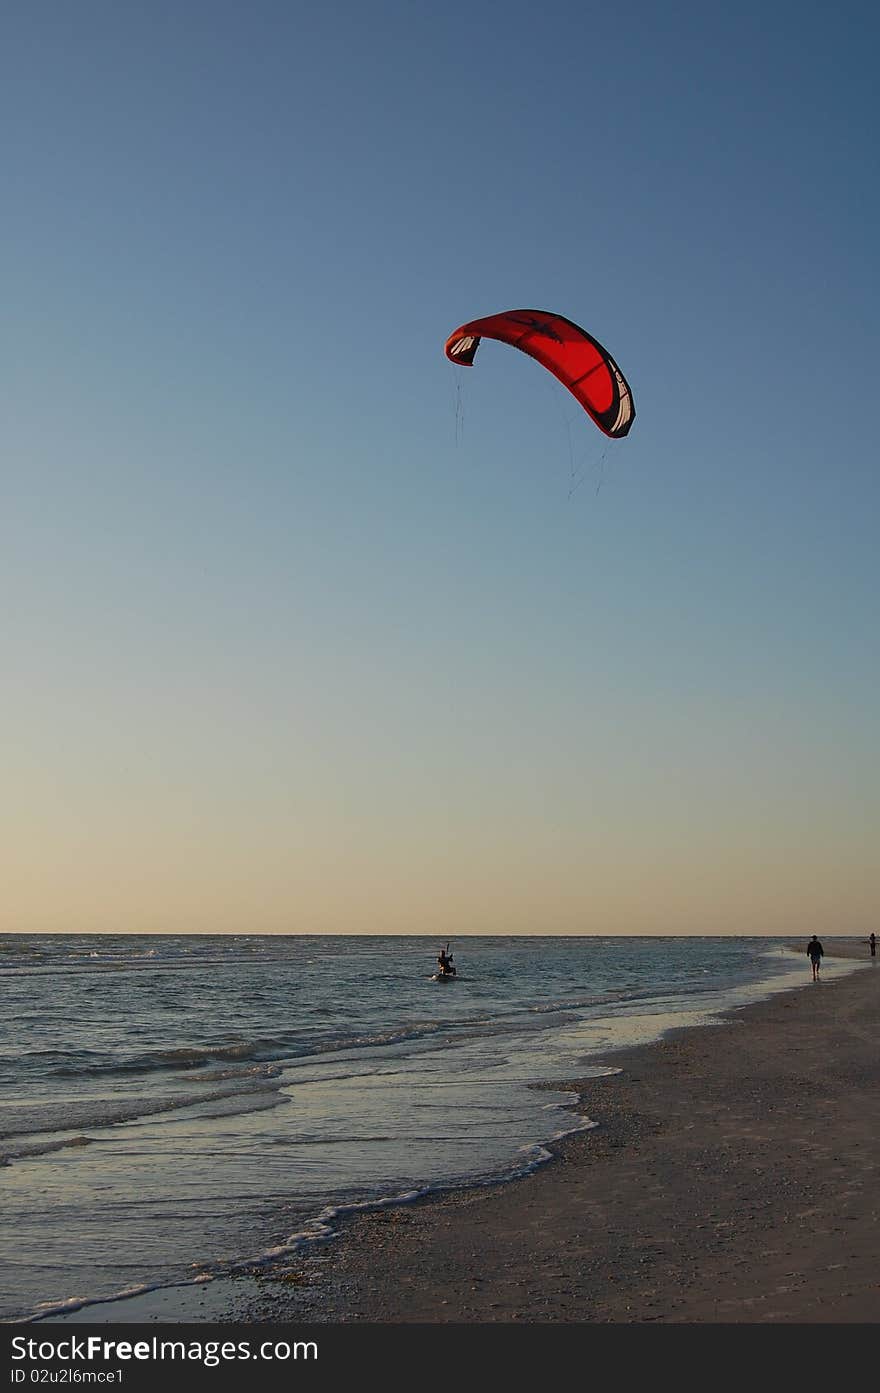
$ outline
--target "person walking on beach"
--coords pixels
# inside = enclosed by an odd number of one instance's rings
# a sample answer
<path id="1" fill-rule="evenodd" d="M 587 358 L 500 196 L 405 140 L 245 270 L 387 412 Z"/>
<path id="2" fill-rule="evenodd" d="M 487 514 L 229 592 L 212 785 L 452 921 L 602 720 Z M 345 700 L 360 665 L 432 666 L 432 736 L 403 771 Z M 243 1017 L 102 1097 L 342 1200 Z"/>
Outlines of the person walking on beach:
<path id="1" fill-rule="evenodd" d="M 819 976 L 820 962 L 824 952 L 822 945 L 817 936 L 814 934 L 808 944 L 806 950 L 811 962 L 812 970 L 812 977 L 813 981 L 819 981 Z"/>
<path id="2" fill-rule="evenodd" d="M 870 953 L 871 957 L 875 959 L 876 953 L 876 938 L 874 933 L 872 932 L 869 937 Z"/>

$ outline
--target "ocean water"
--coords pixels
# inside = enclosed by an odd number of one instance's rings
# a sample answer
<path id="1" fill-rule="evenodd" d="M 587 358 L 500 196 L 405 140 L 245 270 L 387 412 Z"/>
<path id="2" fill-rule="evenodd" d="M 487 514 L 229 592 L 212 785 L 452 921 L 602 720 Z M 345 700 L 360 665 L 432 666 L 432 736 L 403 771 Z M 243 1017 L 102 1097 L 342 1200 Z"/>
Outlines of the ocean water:
<path id="1" fill-rule="evenodd" d="M 584 1124 L 572 1111 L 572 1093 L 528 1086 L 613 1071 L 613 1048 L 658 1038 L 669 1028 L 710 1022 L 719 1011 L 807 981 L 808 969 L 784 940 L 696 938 L 465 938 L 452 945 L 460 975 L 453 983 L 432 980 L 439 943 L 427 938 L 14 935 L 0 938 L 0 1137 L 3 1255 L 0 1271 L 0 1319 L 7 1321 L 68 1309 L 158 1286 L 204 1280 L 291 1253 L 327 1230 L 335 1211 L 447 1186 L 495 1180 L 520 1173 L 547 1158 L 544 1142 Z"/>

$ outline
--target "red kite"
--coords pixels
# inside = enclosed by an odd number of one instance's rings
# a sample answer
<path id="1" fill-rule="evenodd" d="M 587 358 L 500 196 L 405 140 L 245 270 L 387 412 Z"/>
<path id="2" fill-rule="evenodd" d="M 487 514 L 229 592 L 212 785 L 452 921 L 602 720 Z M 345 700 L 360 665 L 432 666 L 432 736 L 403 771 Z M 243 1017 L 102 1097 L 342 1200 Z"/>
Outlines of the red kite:
<path id="1" fill-rule="evenodd" d="M 575 397 L 605 434 L 614 439 L 626 436 L 636 415 L 631 390 L 610 354 L 586 331 L 563 316 L 539 310 L 511 310 L 464 324 L 451 334 L 445 345 L 446 356 L 455 363 L 471 367 L 481 338 L 490 338 L 509 344 L 534 358 L 556 376 Z"/>

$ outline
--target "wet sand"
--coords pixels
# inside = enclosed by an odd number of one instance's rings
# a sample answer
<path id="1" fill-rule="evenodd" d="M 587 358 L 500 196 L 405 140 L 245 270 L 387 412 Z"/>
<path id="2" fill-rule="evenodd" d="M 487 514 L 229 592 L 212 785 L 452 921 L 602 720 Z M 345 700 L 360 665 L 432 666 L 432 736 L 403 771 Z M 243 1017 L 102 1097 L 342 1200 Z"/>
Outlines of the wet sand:
<path id="1" fill-rule="evenodd" d="M 529 1177 L 508 1184 L 440 1196 L 346 1221 L 337 1239 L 290 1263 L 284 1274 L 244 1286 L 226 1318 L 257 1322 L 870 1322 L 880 1319 L 880 1170 L 880 973 L 862 943 L 824 939 L 828 957 L 860 957 L 866 970 L 814 985 L 804 957 L 805 987 L 728 1013 L 724 1025 L 675 1031 L 658 1043 L 609 1054 L 603 1060 L 621 1073 L 575 1083 L 584 1113 L 598 1126 L 554 1145 L 554 1159 Z"/>

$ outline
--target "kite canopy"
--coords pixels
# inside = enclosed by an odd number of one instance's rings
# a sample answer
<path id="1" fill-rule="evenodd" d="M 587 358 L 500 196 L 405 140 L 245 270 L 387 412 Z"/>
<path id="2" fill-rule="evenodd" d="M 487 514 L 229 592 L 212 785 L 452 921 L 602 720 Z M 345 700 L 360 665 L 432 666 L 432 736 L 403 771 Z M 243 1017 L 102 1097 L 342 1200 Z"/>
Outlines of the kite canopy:
<path id="1" fill-rule="evenodd" d="M 563 316 L 541 310 L 511 310 L 466 323 L 452 333 L 445 345 L 446 356 L 455 363 L 471 367 L 481 338 L 490 338 L 509 344 L 534 358 L 555 375 L 580 403 L 603 432 L 614 440 L 626 436 L 636 415 L 631 390 L 610 354 L 587 332 Z"/>

